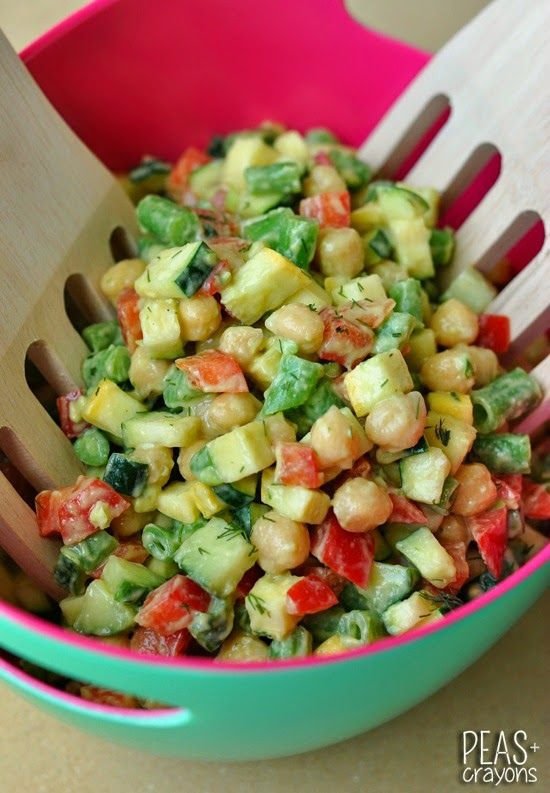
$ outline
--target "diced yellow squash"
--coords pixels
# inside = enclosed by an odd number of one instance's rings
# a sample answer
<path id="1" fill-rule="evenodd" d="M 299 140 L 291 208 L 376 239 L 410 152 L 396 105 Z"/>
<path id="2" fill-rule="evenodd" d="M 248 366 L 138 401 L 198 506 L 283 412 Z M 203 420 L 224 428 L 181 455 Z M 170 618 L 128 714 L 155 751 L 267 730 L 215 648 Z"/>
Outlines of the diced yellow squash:
<path id="1" fill-rule="evenodd" d="M 306 142 L 301 134 L 294 130 L 288 130 L 276 138 L 273 145 L 274 149 L 281 155 L 283 159 L 295 161 L 302 169 L 307 166 L 309 159 L 309 151 Z"/>
<path id="2" fill-rule="evenodd" d="M 165 487 L 160 493 L 157 500 L 157 507 L 158 511 L 169 517 L 184 523 L 192 523 L 198 519 L 200 515 L 199 509 L 196 502 L 194 488 L 195 482 L 173 482 Z"/>
<path id="3" fill-rule="evenodd" d="M 337 280 L 329 277 L 325 281 L 325 289 L 330 292 L 333 303 L 337 306 L 353 300 L 358 301 L 364 300 L 375 301 L 382 301 L 387 299 L 387 295 L 380 276 L 376 274 L 370 274 L 349 280 L 345 279 L 343 284 L 337 283 L 328 283 Z"/>
<path id="4" fill-rule="evenodd" d="M 421 576 L 438 588 L 443 589 L 456 578 L 456 568 L 453 558 L 439 542 L 427 526 L 423 526 L 396 543 L 396 549 L 408 559 L 419 571 Z"/>
<path id="5" fill-rule="evenodd" d="M 144 513 L 151 512 L 157 509 L 158 499 L 161 492 L 161 488 L 160 484 L 147 484 L 141 494 L 133 500 L 133 508 L 136 513 Z"/>
<path id="6" fill-rule="evenodd" d="M 437 413 L 453 417 L 467 424 L 473 425 L 473 406 L 470 396 L 466 394 L 460 394 L 456 392 L 445 392 L 439 391 L 428 393 L 427 398 L 429 409 Z"/>
<path id="7" fill-rule="evenodd" d="M 231 633 L 229 637 L 224 641 L 216 657 L 217 659 L 229 662 L 244 662 L 258 660 L 266 660 L 269 655 L 269 649 L 265 642 L 256 637 L 237 629 Z"/>
<path id="8" fill-rule="evenodd" d="M 360 363 L 345 376 L 344 381 L 347 392 L 355 414 L 360 417 L 369 413 L 376 403 L 396 393 L 407 393 L 413 389 L 414 385 L 406 363 L 399 350 L 392 350 L 374 356 Z"/>
<path id="9" fill-rule="evenodd" d="M 409 349 L 405 356 L 406 361 L 410 369 L 416 372 L 420 371 L 424 362 L 429 358 L 437 353 L 437 346 L 434 331 L 430 328 L 415 330 L 409 339 L 408 344 Z"/>
<path id="10" fill-rule="evenodd" d="M 112 381 L 105 379 L 100 382 L 91 396 L 87 399 L 82 412 L 82 418 L 87 422 L 112 435 L 118 440 L 122 440 L 122 424 L 132 418 L 138 413 L 147 411 L 147 407 L 122 389 Z"/>
<path id="11" fill-rule="evenodd" d="M 295 521 L 316 524 L 322 523 L 330 506 L 330 497 L 321 490 L 315 490 L 296 485 L 284 485 L 274 483 L 274 469 L 267 469 L 262 473 L 261 494 L 261 501 L 270 506 L 282 515 Z"/>
<path id="12" fill-rule="evenodd" d="M 159 299 L 151 300 L 147 299 L 142 301 L 139 314 L 143 337 L 142 343 L 148 350 L 152 358 L 165 359 L 173 359 L 181 355 L 183 351 L 183 347 L 177 309 L 177 301 L 173 299 Z"/>
<path id="13" fill-rule="evenodd" d="M 441 449 L 451 464 L 451 474 L 456 473 L 474 443 L 477 433 L 473 426 L 448 415 L 429 410 L 426 419 L 425 437 L 429 446 Z"/>
<path id="14" fill-rule="evenodd" d="M 267 636 L 273 639 L 282 639 L 292 631 L 301 619 L 300 615 L 292 615 L 288 613 L 286 605 L 286 596 L 289 588 L 301 579 L 288 573 L 280 575 L 267 574 L 258 579 L 245 599 L 245 606 L 249 616 L 251 629 L 254 633 Z"/>
<path id="15" fill-rule="evenodd" d="M 369 231 L 384 224 L 385 220 L 385 215 L 381 208 L 374 202 L 370 202 L 356 209 L 351 213 L 351 226 L 361 234 L 364 234 Z"/>
<path id="16" fill-rule="evenodd" d="M 245 369 L 246 373 L 264 392 L 272 382 L 278 370 L 282 356 L 281 349 L 276 345 L 271 344 L 258 354 L 246 365 Z"/>
<path id="17" fill-rule="evenodd" d="M 287 303 L 296 303 L 306 305 L 310 307 L 314 310 L 318 311 L 327 306 L 331 305 L 331 298 L 326 290 L 311 277 L 307 285 L 300 289 L 285 301 Z"/>
<path id="18" fill-rule="evenodd" d="M 392 220 L 389 225 L 391 238 L 394 245 L 397 261 L 405 267 L 411 276 L 419 278 L 431 278 L 435 273 L 429 242 L 430 233 L 426 226 L 422 217 L 417 217 L 409 220 Z"/>
<path id="19" fill-rule="evenodd" d="M 254 420 L 212 440 L 207 445 L 211 460 L 222 482 L 232 483 L 258 472 L 273 464 L 275 456 L 268 437 L 264 423 L 260 420 Z"/>
<path id="20" fill-rule="evenodd" d="M 196 505 L 203 517 L 209 518 L 225 509 L 226 505 L 216 494 L 211 487 L 199 481 L 191 482 L 192 486 L 193 495 Z"/>
<path id="21" fill-rule="evenodd" d="M 267 165 L 275 161 L 277 154 L 274 149 L 266 144 L 260 137 L 243 137 L 236 138 L 226 155 L 223 172 L 224 182 L 235 189 L 241 191 L 245 189 L 246 185 L 244 173 L 249 166 Z"/>
<path id="22" fill-rule="evenodd" d="M 347 652 L 350 648 L 342 636 L 338 634 L 334 634 L 320 644 L 315 650 L 313 654 L 317 656 L 333 655 Z"/>
<path id="23" fill-rule="evenodd" d="M 123 424 L 122 431 L 124 443 L 127 448 L 134 448 L 145 445 L 157 445 L 172 448 L 178 448 L 190 446 L 198 437 L 202 426 L 200 418 L 196 416 L 189 416 L 173 414 L 166 411 L 154 411 L 149 413 L 134 417 Z"/>

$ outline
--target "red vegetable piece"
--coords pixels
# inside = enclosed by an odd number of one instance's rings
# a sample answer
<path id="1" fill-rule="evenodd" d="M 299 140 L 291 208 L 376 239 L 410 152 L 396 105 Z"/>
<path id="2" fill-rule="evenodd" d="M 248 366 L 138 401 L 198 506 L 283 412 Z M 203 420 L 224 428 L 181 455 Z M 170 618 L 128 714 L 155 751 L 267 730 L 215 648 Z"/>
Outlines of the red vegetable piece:
<path id="1" fill-rule="evenodd" d="M 523 482 L 523 476 L 520 474 L 510 474 L 508 475 L 492 475 L 493 481 L 497 489 L 497 498 L 505 503 L 507 508 L 511 510 L 518 510 L 521 505 Z"/>
<path id="2" fill-rule="evenodd" d="M 61 526 L 59 520 L 59 510 L 61 505 L 74 490 L 73 485 L 59 490 L 46 490 L 37 494 L 35 500 L 35 507 L 38 529 L 41 536 L 45 537 L 61 533 Z"/>
<path id="3" fill-rule="evenodd" d="M 374 334 L 370 329 L 344 317 L 340 312 L 335 309 L 328 307 L 319 312 L 324 325 L 323 342 L 319 350 L 318 355 L 321 360 L 334 361 L 350 369 L 357 363 L 364 359 L 371 349 L 374 341 Z"/>
<path id="4" fill-rule="evenodd" d="M 92 522 L 90 518 L 92 511 L 98 504 L 102 503 L 108 511 L 111 519 L 117 517 L 129 508 L 130 504 L 109 485 L 101 480 L 81 476 L 78 479 L 75 486 L 68 494 L 64 492 L 64 497 L 57 501 L 59 531 L 65 545 L 75 544 L 100 530 Z"/>
<path id="5" fill-rule="evenodd" d="M 491 574 L 496 579 L 500 578 L 507 541 L 507 511 L 506 506 L 486 511 L 465 520 L 474 540 L 477 544 L 483 560 Z"/>
<path id="6" fill-rule="evenodd" d="M 393 504 L 393 510 L 387 522 L 404 523 L 425 523 L 425 516 L 423 512 L 419 507 L 404 496 L 396 493 L 389 492 L 388 494 Z"/>
<path id="7" fill-rule="evenodd" d="M 82 391 L 77 389 L 56 398 L 56 403 L 61 429 L 68 438 L 73 439 L 79 436 L 89 425 L 87 422 L 83 421 L 74 422 L 71 417 L 70 410 L 71 403 L 79 399 L 82 395 Z"/>
<path id="8" fill-rule="evenodd" d="M 130 353 L 134 352 L 137 346 L 137 341 L 141 340 L 143 337 L 139 314 L 139 297 L 135 289 L 130 287 L 123 290 L 120 294 L 117 300 L 117 316 L 119 324 L 121 328 L 122 335 Z"/>
<path id="9" fill-rule="evenodd" d="M 183 153 L 177 161 L 169 175 L 167 181 L 167 187 L 169 192 L 176 197 L 181 197 L 188 187 L 190 174 L 199 167 L 209 162 L 211 158 L 202 150 L 195 147 L 188 147 Z"/>
<path id="10" fill-rule="evenodd" d="M 328 192 L 305 198 L 300 201 L 299 214 L 305 217 L 317 220 L 321 228 L 330 227 L 348 227 L 350 224 L 350 215 L 351 205 L 349 192 Z"/>
<path id="11" fill-rule="evenodd" d="M 191 623 L 195 611 L 206 612 L 210 603 L 210 595 L 191 579 L 182 575 L 176 575 L 149 594 L 136 617 L 136 622 L 143 627 L 151 628 L 163 636 L 167 636 L 185 628 Z"/>
<path id="12" fill-rule="evenodd" d="M 140 654 L 165 656 L 166 657 L 173 657 L 184 654 L 191 640 L 191 635 L 187 629 L 183 629 L 167 635 L 163 635 L 157 632 L 153 629 L 140 626 L 134 633 L 130 642 L 131 649 Z"/>
<path id="13" fill-rule="evenodd" d="M 337 603 L 338 599 L 336 595 L 327 583 L 314 575 L 310 575 L 301 579 L 288 589 L 286 597 L 286 607 L 289 614 L 302 615 L 315 613 L 326 610 Z"/>
<path id="14" fill-rule="evenodd" d="M 332 166 L 332 162 L 329 155 L 326 151 L 317 151 L 314 156 L 314 161 L 316 165 L 327 165 Z"/>
<path id="15" fill-rule="evenodd" d="M 244 598 L 247 596 L 258 579 L 263 576 L 264 572 L 258 565 L 255 565 L 246 571 L 237 586 L 236 591 L 236 598 Z"/>
<path id="16" fill-rule="evenodd" d="M 464 542 L 456 541 L 447 541 L 440 539 L 441 544 L 453 559 L 455 564 L 456 572 L 455 579 L 445 587 L 445 591 L 454 594 L 458 593 L 469 577 L 469 567 L 466 557 L 467 547 Z"/>
<path id="17" fill-rule="evenodd" d="M 313 527 L 312 536 L 311 553 L 320 561 L 332 570 L 360 587 L 367 586 L 374 555 L 374 539 L 370 533 L 354 533 L 346 531 L 341 527 L 333 513 L 329 513 L 321 525 Z"/>
<path id="18" fill-rule="evenodd" d="M 315 451 L 305 444 L 296 442 L 277 443 L 276 454 L 277 461 L 275 475 L 275 481 L 287 485 L 296 485 L 315 489 L 322 485 L 324 478 L 319 468 L 319 462 Z"/>
<path id="19" fill-rule="evenodd" d="M 550 519 L 550 494 L 542 484 L 535 483 L 528 479 L 524 479 L 524 496 L 523 500 L 525 518 L 536 520 L 545 520 Z"/>
<path id="20" fill-rule="evenodd" d="M 208 277 L 199 289 L 199 293 L 211 296 L 213 296 L 220 293 L 223 287 L 227 282 L 231 275 L 231 269 L 228 262 L 223 260 L 216 265 Z"/>
<path id="21" fill-rule="evenodd" d="M 231 356 L 218 350 L 209 349 L 195 355 L 175 360 L 176 366 L 186 374 L 191 386 L 201 390 L 206 393 L 242 393 L 248 391 L 248 386 L 241 368 L 237 361 Z"/>
<path id="22" fill-rule="evenodd" d="M 482 314 L 478 317 L 479 329 L 478 336 L 474 343 L 478 346 L 488 348 L 499 354 L 507 352 L 510 345 L 510 318 L 504 315 L 488 314 Z"/>

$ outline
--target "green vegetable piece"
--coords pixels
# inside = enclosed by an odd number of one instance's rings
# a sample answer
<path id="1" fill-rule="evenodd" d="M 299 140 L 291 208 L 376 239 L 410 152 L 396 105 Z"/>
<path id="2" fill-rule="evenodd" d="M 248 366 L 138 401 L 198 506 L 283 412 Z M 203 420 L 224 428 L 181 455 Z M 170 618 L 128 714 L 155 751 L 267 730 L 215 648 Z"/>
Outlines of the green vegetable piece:
<path id="1" fill-rule="evenodd" d="M 285 414 L 290 421 L 296 425 L 298 437 L 301 437 L 309 432 L 314 422 L 328 410 L 333 405 L 339 408 L 345 407 L 345 403 L 336 393 L 328 378 L 323 378 L 318 383 L 311 395 L 299 408 L 286 411 Z"/>
<path id="2" fill-rule="evenodd" d="M 302 657 L 306 657 L 312 654 L 313 641 L 311 633 L 305 628 L 300 625 L 288 635 L 282 639 L 274 639 L 270 646 L 269 653 L 269 657 L 273 659 L 284 659 Z"/>
<path id="3" fill-rule="evenodd" d="M 253 526 L 256 521 L 270 509 L 267 505 L 254 503 L 250 503 L 233 511 L 232 515 L 233 521 L 242 527 L 248 537 L 249 537 Z"/>
<path id="4" fill-rule="evenodd" d="M 344 609 L 340 606 L 334 606 L 324 611 L 303 617 L 302 623 L 312 635 L 315 644 L 320 644 L 338 632 L 338 628 L 341 617 L 345 614 Z"/>
<path id="5" fill-rule="evenodd" d="M 204 446 L 192 456 L 190 463 L 190 467 L 193 474 L 200 481 L 211 486 L 220 484 L 221 478 L 212 460 L 208 447 Z"/>
<path id="6" fill-rule="evenodd" d="M 219 498 L 231 507 L 238 509 L 245 506 L 253 501 L 255 494 L 255 485 L 252 493 L 246 492 L 238 488 L 238 483 L 230 484 L 226 483 L 212 487 L 214 491 Z M 256 481 L 254 476 L 254 483 Z"/>
<path id="7" fill-rule="evenodd" d="M 299 193 L 301 189 L 300 173 L 300 169 L 297 163 L 290 161 L 286 162 L 277 162 L 269 165 L 251 166 L 245 169 L 244 175 L 249 192 L 255 195 L 262 195 L 274 193 L 279 193 L 283 195 L 288 195 Z"/>
<path id="8" fill-rule="evenodd" d="M 106 349 L 112 345 L 120 346 L 124 344 L 120 327 L 116 320 L 113 320 L 92 324 L 84 328 L 81 335 L 91 351 L 95 353 Z"/>
<path id="9" fill-rule="evenodd" d="M 334 143 L 338 143 L 338 139 L 328 128 L 321 127 L 310 128 L 306 133 L 305 138 L 308 143 L 313 144 Z"/>
<path id="10" fill-rule="evenodd" d="M 454 255 L 455 247 L 455 239 L 454 232 L 451 228 L 447 227 L 443 229 L 432 229 L 429 240 L 429 244 L 433 262 L 437 266 L 445 266 L 451 263 Z"/>
<path id="11" fill-rule="evenodd" d="M 390 605 L 408 596 L 411 592 L 419 579 L 419 574 L 415 567 L 396 564 L 391 564 L 380 562 L 374 562 L 371 569 L 368 585 L 365 589 L 359 589 L 358 593 L 364 600 L 365 605 L 359 608 L 366 608 L 381 615 Z"/>
<path id="12" fill-rule="evenodd" d="M 486 465 L 491 472 L 500 474 L 523 473 L 530 472 L 531 450 L 529 435 L 497 433 L 478 436 L 473 445 L 473 453 L 478 460 Z"/>
<path id="13" fill-rule="evenodd" d="M 375 229 L 364 235 L 365 262 L 366 266 L 372 266 L 384 260 L 392 259 L 394 256 L 394 248 L 390 239 L 386 232 L 381 229 Z"/>
<path id="14" fill-rule="evenodd" d="M 438 504 L 431 505 L 433 510 L 439 514 L 445 515 L 449 514 L 454 494 L 459 484 L 457 480 L 450 476 L 446 478 L 444 483 L 441 498 Z"/>
<path id="15" fill-rule="evenodd" d="M 419 281 L 415 278 L 409 278 L 395 283 L 389 288 L 389 295 L 396 303 L 395 311 L 400 312 L 407 313 L 415 317 L 419 324 L 423 324 L 422 295 L 422 288 Z"/>
<path id="16" fill-rule="evenodd" d="M 542 390 L 537 380 L 519 367 L 498 377 L 486 386 L 471 393 L 473 408 L 474 424 L 477 430 L 482 433 L 490 433 L 494 431 L 505 421 L 519 418 L 537 406 L 542 398 Z"/>
<path id="17" fill-rule="evenodd" d="M 134 497 L 141 495 L 147 482 L 148 474 L 148 465 L 129 459 L 126 455 L 116 452 L 110 455 L 105 471 L 103 480 L 120 493 Z"/>
<path id="18" fill-rule="evenodd" d="M 373 348 L 373 353 L 376 354 L 385 352 L 403 347 L 410 337 L 412 333 L 418 326 L 418 322 L 415 317 L 410 314 L 393 311 L 383 323 L 379 327 L 376 332 L 375 342 Z"/>
<path id="19" fill-rule="evenodd" d="M 72 627 L 77 632 L 90 635 L 107 636 L 114 635 L 126 630 L 134 625 L 136 610 L 133 606 L 116 601 L 103 580 L 94 580 L 88 586 L 80 604 L 80 608 Z"/>
<path id="20" fill-rule="evenodd" d="M 60 551 L 54 572 L 54 578 L 59 585 L 73 594 L 78 595 L 84 592 L 86 577 L 105 561 L 118 545 L 117 540 L 106 531 L 99 531 L 78 543 L 71 546 L 63 546 Z"/>
<path id="21" fill-rule="evenodd" d="M 196 612 L 188 630 L 198 643 L 209 652 L 215 652 L 231 632 L 234 622 L 234 603 L 233 598 L 222 598 L 213 596 L 207 612 Z"/>
<path id="22" fill-rule="evenodd" d="M 160 586 L 163 582 L 161 577 L 143 565 L 132 562 L 116 556 L 111 556 L 104 567 L 101 578 L 117 602 L 132 603 L 141 603 L 149 592 Z"/>
<path id="23" fill-rule="evenodd" d="M 148 264 L 166 248 L 166 246 L 160 243 L 153 237 L 149 235 L 143 235 L 138 240 L 137 244 L 139 257 Z"/>
<path id="24" fill-rule="evenodd" d="M 130 364 L 130 354 L 127 348 L 123 346 L 110 345 L 108 348 L 92 354 L 85 359 L 82 364 L 82 376 L 86 386 L 89 391 L 93 390 L 99 383 L 103 379 L 108 379 L 118 384 L 126 382 L 128 379 Z"/>
<path id="25" fill-rule="evenodd" d="M 192 297 L 200 288 L 209 276 L 219 260 L 215 252 L 205 244 L 201 243 L 188 264 L 181 274 L 175 280 L 176 285 L 177 284 L 187 297 Z"/>
<path id="26" fill-rule="evenodd" d="M 179 569 L 176 563 L 172 559 L 160 560 L 153 557 L 147 560 L 146 564 L 146 568 L 161 578 L 163 582 L 170 579 L 175 575 L 179 573 Z"/>
<path id="27" fill-rule="evenodd" d="M 479 314 L 485 311 L 491 302 L 496 296 L 497 292 L 496 288 L 487 279 L 487 278 L 474 267 L 470 267 L 463 270 L 452 282 L 441 298 L 442 301 L 452 298 L 458 299 L 470 308 L 474 312 Z"/>
<path id="28" fill-rule="evenodd" d="M 169 528 L 164 528 L 153 523 L 146 524 L 142 532 L 141 541 L 144 547 L 153 558 L 162 561 L 172 559 L 180 546 L 183 540 L 181 528 L 184 525 L 174 520 L 173 524 L 178 524 Z"/>
<path id="29" fill-rule="evenodd" d="M 234 623 L 235 627 L 250 635 L 252 634 L 250 619 L 250 617 L 244 601 L 239 601 L 235 604 L 234 611 Z"/>
<path id="30" fill-rule="evenodd" d="M 265 393 L 265 401 L 262 413 L 267 416 L 303 405 L 313 393 L 317 384 L 323 373 L 323 368 L 321 364 L 305 360 L 291 354 L 287 354 L 282 357 L 277 374 Z"/>
<path id="31" fill-rule="evenodd" d="M 138 165 L 131 170 L 128 174 L 129 179 L 134 183 L 139 183 L 147 180 L 155 176 L 168 174 L 170 172 L 171 168 L 170 164 L 154 157 L 145 156 Z"/>
<path id="32" fill-rule="evenodd" d="M 73 447 L 76 455 L 80 461 L 89 466 L 97 467 L 104 466 L 109 458 L 110 444 L 107 438 L 99 429 L 93 427 L 84 431 L 75 441 Z"/>
<path id="33" fill-rule="evenodd" d="M 377 615 L 367 610 L 354 609 L 341 617 L 338 624 L 338 631 L 345 639 L 349 639 L 362 645 L 371 643 L 385 634 L 382 622 Z"/>
<path id="34" fill-rule="evenodd" d="M 141 199 L 136 208 L 138 221 L 143 230 L 154 236 L 158 241 L 168 246 L 180 246 L 197 239 L 200 231 L 200 225 L 196 214 L 186 207 L 180 206 L 169 200 L 155 195 L 148 195 Z"/>
<path id="35" fill-rule="evenodd" d="M 244 238 L 253 241 L 262 241 L 269 247 L 275 250 L 301 268 L 307 270 L 314 254 L 318 235 L 319 227 L 315 221 L 295 215 L 291 209 L 283 207 L 274 209 L 259 217 L 245 222 L 242 226 L 242 234 Z"/>
<path id="36" fill-rule="evenodd" d="M 189 384 L 188 379 L 185 373 L 174 366 L 167 374 L 164 379 L 163 398 L 166 405 L 169 409 L 174 409 L 186 407 L 194 400 L 200 397 L 202 393 L 200 390 L 192 388 Z"/>
<path id="37" fill-rule="evenodd" d="M 365 610 L 369 608 L 369 604 L 364 594 L 353 583 L 347 583 L 340 594 L 340 602 L 346 611 L 349 611 L 357 609 L 361 610 Z"/>
<path id="38" fill-rule="evenodd" d="M 342 149 L 332 149 L 329 154 L 330 160 L 343 179 L 350 190 L 355 190 L 365 186 L 369 182 L 372 177 L 372 172 L 369 166 L 352 153 Z M 390 258 L 385 256 L 382 258 Z"/>

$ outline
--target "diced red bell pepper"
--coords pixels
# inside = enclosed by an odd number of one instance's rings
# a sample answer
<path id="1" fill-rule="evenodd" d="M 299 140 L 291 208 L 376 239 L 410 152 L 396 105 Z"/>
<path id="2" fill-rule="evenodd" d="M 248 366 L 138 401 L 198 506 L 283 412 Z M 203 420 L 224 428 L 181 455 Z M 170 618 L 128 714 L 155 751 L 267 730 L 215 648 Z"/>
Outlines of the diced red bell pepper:
<path id="1" fill-rule="evenodd" d="M 190 385 L 206 393 L 242 393 L 248 391 L 248 386 L 240 365 L 231 355 L 213 349 L 209 349 L 195 355 L 175 360 L 177 367 L 186 374 Z"/>
<path id="2" fill-rule="evenodd" d="M 400 523 L 425 523 L 425 515 L 421 509 L 407 498 L 397 493 L 390 492 L 388 493 L 393 505 L 393 510 L 387 522 Z"/>
<path id="3" fill-rule="evenodd" d="M 364 359 L 372 348 L 374 340 L 374 334 L 369 328 L 347 319 L 336 309 L 328 307 L 319 312 L 324 325 L 323 342 L 319 350 L 318 355 L 321 360 L 334 361 L 350 369 L 357 363 Z"/>
<path id="4" fill-rule="evenodd" d="M 143 627 L 151 628 L 164 637 L 188 627 L 192 620 L 195 611 L 203 612 L 207 611 L 210 603 L 210 595 L 191 579 L 182 575 L 176 575 L 149 594 L 136 617 L 136 622 Z"/>
<path id="5" fill-rule="evenodd" d="M 287 485 L 297 485 L 314 489 L 319 487 L 323 484 L 324 478 L 320 470 L 318 458 L 314 450 L 305 444 L 296 442 L 285 442 L 277 444 L 276 459 L 275 481 Z"/>
<path id="6" fill-rule="evenodd" d="M 91 520 L 92 510 L 100 503 L 106 507 L 111 518 L 118 517 L 131 505 L 109 485 L 101 480 L 80 476 L 74 486 L 52 491 L 43 491 L 37 495 L 35 502 L 39 531 L 42 536 L 47 536 L 53 533 L 60 533 L 65 545 L 72 545 L 99 531 Z"/>
<path id="7" fill-rule="evenodd" d="M 330 227 L 337 228 L 350 226 L 350 217 L 351 205 L 349 192 L 345 191 L 343 192 L 327 192 L 305 198 L 300 201 L 299 214 L 304 217 L 317 220 L 321 228 Z"/>
<path id="8" fill-rule="evenodd" d="M 362 588 L 367 586 L 374 555 L 374 539 L 370 532 L 360 533 L 349 532 L 342 528 L 335 516 L 331 511 L 321 525 L 313 527 L 311 538 L 311 553 L 320 561 L 332 570 Z"/>
<path id="9" fill-rule="evenodd" d="M 68 438 L 73 439 L 79 436 L 90 425 L 84 421 L 72 421 L 70 409 L 71 403 L 79 399 L 82 395 L 82 391 L 77 389 L 56 398 L 56 403 L 61 429 Z"/>
<path id="10" fill-rule="evenodd" d="M 300 615 L 311 614 L 323 611 L 338 603 L 338 599 L 336 595 L 327 583 L 313 575 L 309 575 L 301 579 L 288 589 L 286 597 L 286 608 L 289 614 Z"/>
<path id="11" fill-rule="evenodd" d="M 521 505 L 523 482 L 523 477 L 521 474 L 497 475 L 492 474 L 492 478 L 497 490 L 497 498 L 505 503 L 507 508 L 511 510 L 518 510 Z"/>
<path id="12" fill-rule="evenodd" d="M 117 316 L 119 324 L 121 328 L 122 335 L 130 353 L 134 352 L 137 346 L 137 341 L 141 340 L 143 337 L 139 314 L 139 297 L 135 289 L 130 287 L 123 290 L 120 294 L 117 300 Z"/>
<path id="13" fill-rule="evenodd" d="M 204 151 L 194 147 L 188 147 L 179 158 L 169 174 L 167 181 L 167 187 L 169 192 L 176 197 L 180 197 L 189 186 L 189 177 L 191 173 L 199 167 L 208 163 L 211 158 Z"/>
<path id="14" fill-rule="evenodd" d="M 257 565 L 254 566 L 246 571 L 238 584 L 236 590 L 236 597 L 241 599 L 247 596 L 258 579 L 264 575 L 264 571 Z"/>
<path id="15" fill-rule="evenodd" d="M 524 496 L 523 498 L 524 512 L 526 518 L 536 520 L 546 520 L 550 519 L 550 494 L 544 485 L 533 482 L 528 479 L 524 479 Z"/>
<path id="16" fill-rule="evenodd" d="M 452 558 L 455 564 L 456 573 L 455 577 L 444 589 L 444 591 L 454 594 L 458 593 L 469 577 L 469 568 L 466 556 L 467 548 L 466 543 L 458 541 L 446 541 L 441 538 L 440 543 Z"/>
<path id="17" fill-rule="evenodd" d="M 332 162 L 329 155 L 326 151 L 319 151 L 315 153 L 314 158 L 315 165 L 327 165 L 332 166 Z"/>
<path id="18" fill-rule="evenodd" d="M 507 508 L 503 506 L 496 509 L 489 510 L 466 519 L 466 524 L 474 540 L 477 544 L 483 560 L 491 574 L 496 580 L 500 577 L 507 544 Z"/>
<path id="19" fill-rule="evenodd" d="M 199 293 L 202 294 L 213 296 L 220 293 L 224 285 L 227 283 L 231 276 L 231 269 L 229 263 L 224 260 L 217 263 L 207 278 L 199 289 Z"/>
<path id="20" fill-rule="evenodd" d="M 499 354 L 507 352 L 510 345 L 510 318 L 504 315 L 488 314 L 482 314 L 478 317 L 479 329 L 478 335 L 475 341 L 475 345 L 490 349 Z"/>
<path id="21" fill-rule="evenodd" d="M 165 656 L 166 657 L 173 657 L 184 654 L 191 640 L 191 635 L 187 629 L 183 629 L 167 635 L 163 635 L 151 628 L 139 626 L 131 638 L 130 645 L 131 649 L 140 654 Z"/>

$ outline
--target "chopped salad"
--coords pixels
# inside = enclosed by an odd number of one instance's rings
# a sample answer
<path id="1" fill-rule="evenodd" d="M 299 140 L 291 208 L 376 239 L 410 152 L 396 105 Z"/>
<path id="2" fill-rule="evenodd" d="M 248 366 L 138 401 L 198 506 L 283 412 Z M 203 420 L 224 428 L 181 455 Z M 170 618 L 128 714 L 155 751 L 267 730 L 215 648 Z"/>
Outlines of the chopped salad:
<path id="1" fill-rule="evenodd" d="M 509 319 L 485 312 L 496 290 L 474 267 L 463 271 L 442 294 L 436 276 L 453 260 L 454 231 L 438 227 L 439 194 L 434 189 L 372 178 L 369 166 L 325 129 L 310 130 L 305 136 L 273 124 L 213 139 L 208 151 L 189 147 L 173 167 L 149 156 L 123 180 L 134 200 L 141 233 L 136 257 L 118 261 L 103 274 L 100 288 L 116 310 L 117 319 L 90 325 L 81 332 L 90 352 L 82 364 L 82 388 L 58 398 L 59 421 L 86 473 L 74 483 L 36 496 L 39 533 L 63 539 L 54 577 L 68 593 L 60 605 L 63 624 L 80 633 L 101 637 L 143 653 L 207 655 L 228 661 L 277 659 L 338 653 L 432 623 L 516 569 L 529 553 L 531 541 L 525 522 L 550 518 L 550 497 L 543 463 L 533 479 L 529 436 L 512 432 L 510 424 L 534 408 L 543 397 L 538 382 L 521 367 L 505 372 L 497 357 L 509 349 Z"/>

